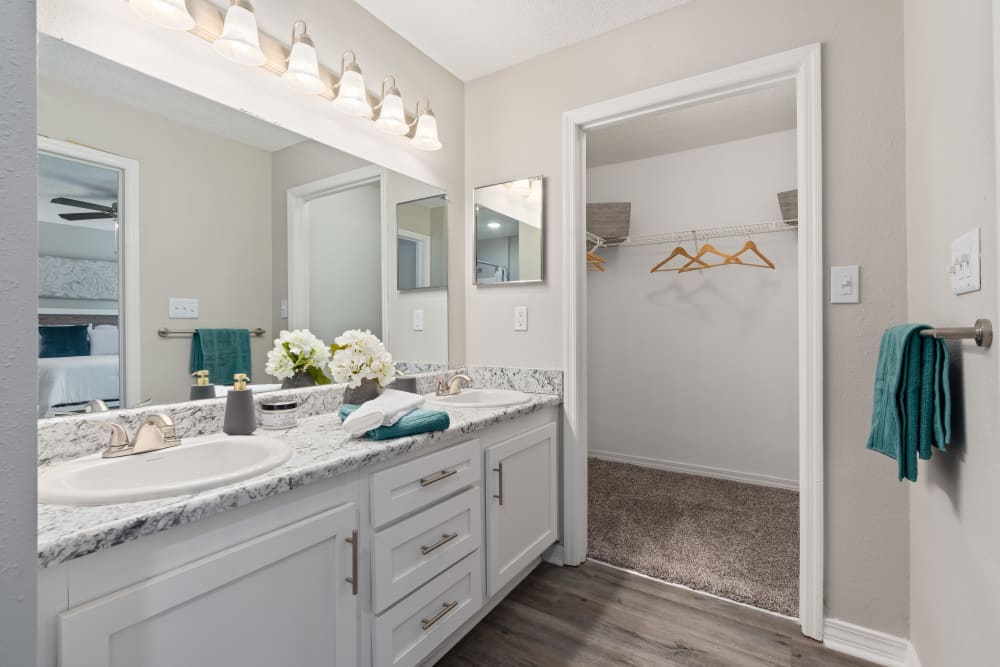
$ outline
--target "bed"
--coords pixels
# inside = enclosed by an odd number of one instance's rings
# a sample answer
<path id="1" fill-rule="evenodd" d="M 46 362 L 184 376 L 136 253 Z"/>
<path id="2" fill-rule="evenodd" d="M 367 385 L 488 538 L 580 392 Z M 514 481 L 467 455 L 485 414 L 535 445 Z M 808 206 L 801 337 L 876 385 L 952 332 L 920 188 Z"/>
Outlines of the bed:
<path id="1" fill-rule="evenodd" d="M 113 407 L 118 406 L 120 390 L 120 368 L 119 355 L 110 353 L 92 354 L 82 356 L 65 356 L 43 357 L 38 359 L 39 378 L 38 413 L 40 418 L 66 413 L 82 411 L 90 400 L 101 399 Z M 41 326 L 60 326 L 85 324 L 95 327 L 117 327 L 118 317 L 111 315 L 77 315 L 43 314 L 38 317 Z M 117 343 L 112 350 L 117 351 Z"/>

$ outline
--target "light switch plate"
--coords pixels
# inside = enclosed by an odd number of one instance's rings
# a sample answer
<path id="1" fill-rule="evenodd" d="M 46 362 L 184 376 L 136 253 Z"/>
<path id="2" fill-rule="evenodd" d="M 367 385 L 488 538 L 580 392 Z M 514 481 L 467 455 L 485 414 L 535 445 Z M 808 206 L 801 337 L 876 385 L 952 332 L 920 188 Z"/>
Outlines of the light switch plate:
<path id="1" fill-rule="evenodd" d="M 280 316 L 283 320 L 288 318 L 288 299 L 286 298 L 280 300 Z"/>
<path id="2" fill-rule="evenodd" d="M 516 306 L 514 309 L 514 331 L 527 331 L 528 327 L 527 320 L 527 306 Z"/>
<path id="3" fill-rule="evenodd" d="M 976 228 L 952 241 L 949 271 L 951 278 L 951 288 L 954 294 L 958 295 L 981 290 L 981 260 L 980 229 Z"/>
<path id="4" fill-rule="evenodd" d="M 859 303 L 859 268 L 856 264 L 847 266 L 831 267 L 831 278 L 830 282 L 831 292 L 831 303 Z"/>
<path id="5" fill-rule="evenodd" d="M 421 309 L 415 309 L 413 312 L 413 331 L 424 331 L 424 311 Z"/>
<path id="6" fill-rule="evenodd" d="M 199 319 L 199 300 L 196 298 L 190 298 L 168 297 L 168 319 Z"/>

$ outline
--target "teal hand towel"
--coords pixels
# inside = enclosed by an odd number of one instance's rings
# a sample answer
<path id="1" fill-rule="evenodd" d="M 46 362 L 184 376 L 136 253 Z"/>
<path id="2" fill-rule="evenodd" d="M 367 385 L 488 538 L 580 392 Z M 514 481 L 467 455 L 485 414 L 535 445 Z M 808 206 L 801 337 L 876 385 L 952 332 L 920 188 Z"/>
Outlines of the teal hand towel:
<path id="1" fill-rule="evenodd" d="M 190 359 L 190 372 L 208 369 L 212 383 L 226 385 L 233 383 L 233 376 L 237 373 L 245 373 L 249 378 L 253 378 L 251 363 L 250 336 L 248 329 L 197 329 L 193 335 Z"/>
<path id="2" fill-rule="evenodd" d="M 447 412 L 441 411 L 432 411 L 417 409 L 404 416 L 392 426 L 380 426 L 365 433 L 364 437 L 373 440 L 384 440 L 415 435 L 422 433 L 445 430 L 450 427 L 450 418 Z M 339 415 L 342 421 L 357 409 L 358 405 L 345 404 L 340 408 Z"/>
<path id="3" fill-rule="evenodd" d="M 917 480 L 917 458 L 930 458 L 932 444 L 943 450 L 950 439 L 950 394 L 947 375 L 947 348 L 942 341 L 918 335 L 927 325 L 907 324 L 892 327 L 885 332 L 882 338 L 876 372 L 872 426 L 866 447 L 896 460 L 898 479 Z"/>

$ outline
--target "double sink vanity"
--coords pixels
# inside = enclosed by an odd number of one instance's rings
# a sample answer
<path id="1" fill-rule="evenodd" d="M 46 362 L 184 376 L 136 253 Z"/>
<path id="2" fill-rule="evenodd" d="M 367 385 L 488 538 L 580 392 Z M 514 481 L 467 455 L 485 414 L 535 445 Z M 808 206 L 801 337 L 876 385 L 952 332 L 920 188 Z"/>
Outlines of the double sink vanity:
<path id="1" fill-rule="evenodd" d="M 158 665 L 413 665 L 429 663 L 444 653 L 517 584 L 559 539 L 557 481 L 559 393 L 536 393 L 486 387 L 434 399 L 426 407 L 450 412 L 449 430 L 378 442 L 348 437 L 336 413 L 343 386 L 286 391 L 312 406 L 296 428 L 241 437 L 214 435 L 222 400 L 160 406 L 157 410 L 172 417 L 183 443 L 165 450 L 102 459 L 97 438 L 112 423 L 143 423 L 151 410 L 132 410 L 51 420 L 41 451 L 53 458 L 40 469 L 40 491 L 59 503 L 39 505 L 39 664 L 53 666 Z M 61 461 L 59 439 L 76 432 L 73 452 L 96 446 L 92 454 Z M 558 379 L 544 388 L 559 392 Z M 433 387 L 433 376 L 420 381 Z"/>

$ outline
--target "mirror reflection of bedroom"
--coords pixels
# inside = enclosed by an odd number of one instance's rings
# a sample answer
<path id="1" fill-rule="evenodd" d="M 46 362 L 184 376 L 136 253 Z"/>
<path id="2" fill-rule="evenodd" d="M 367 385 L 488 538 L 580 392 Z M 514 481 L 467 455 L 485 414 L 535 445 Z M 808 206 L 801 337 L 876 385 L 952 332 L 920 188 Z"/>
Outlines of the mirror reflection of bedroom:
<path id="1" fill-rule="evenodd" d="M 118 407 L 122 391 L 120 373 L 120 329 L 118 269 L 119 247 L 118 211 L 120 174 L 118 170 L 43 152 L 39 156 L 38 192 L 39 256 L 39 418 L 84 411 L 92 401 L 101 401 L 108 407 Z"/>

